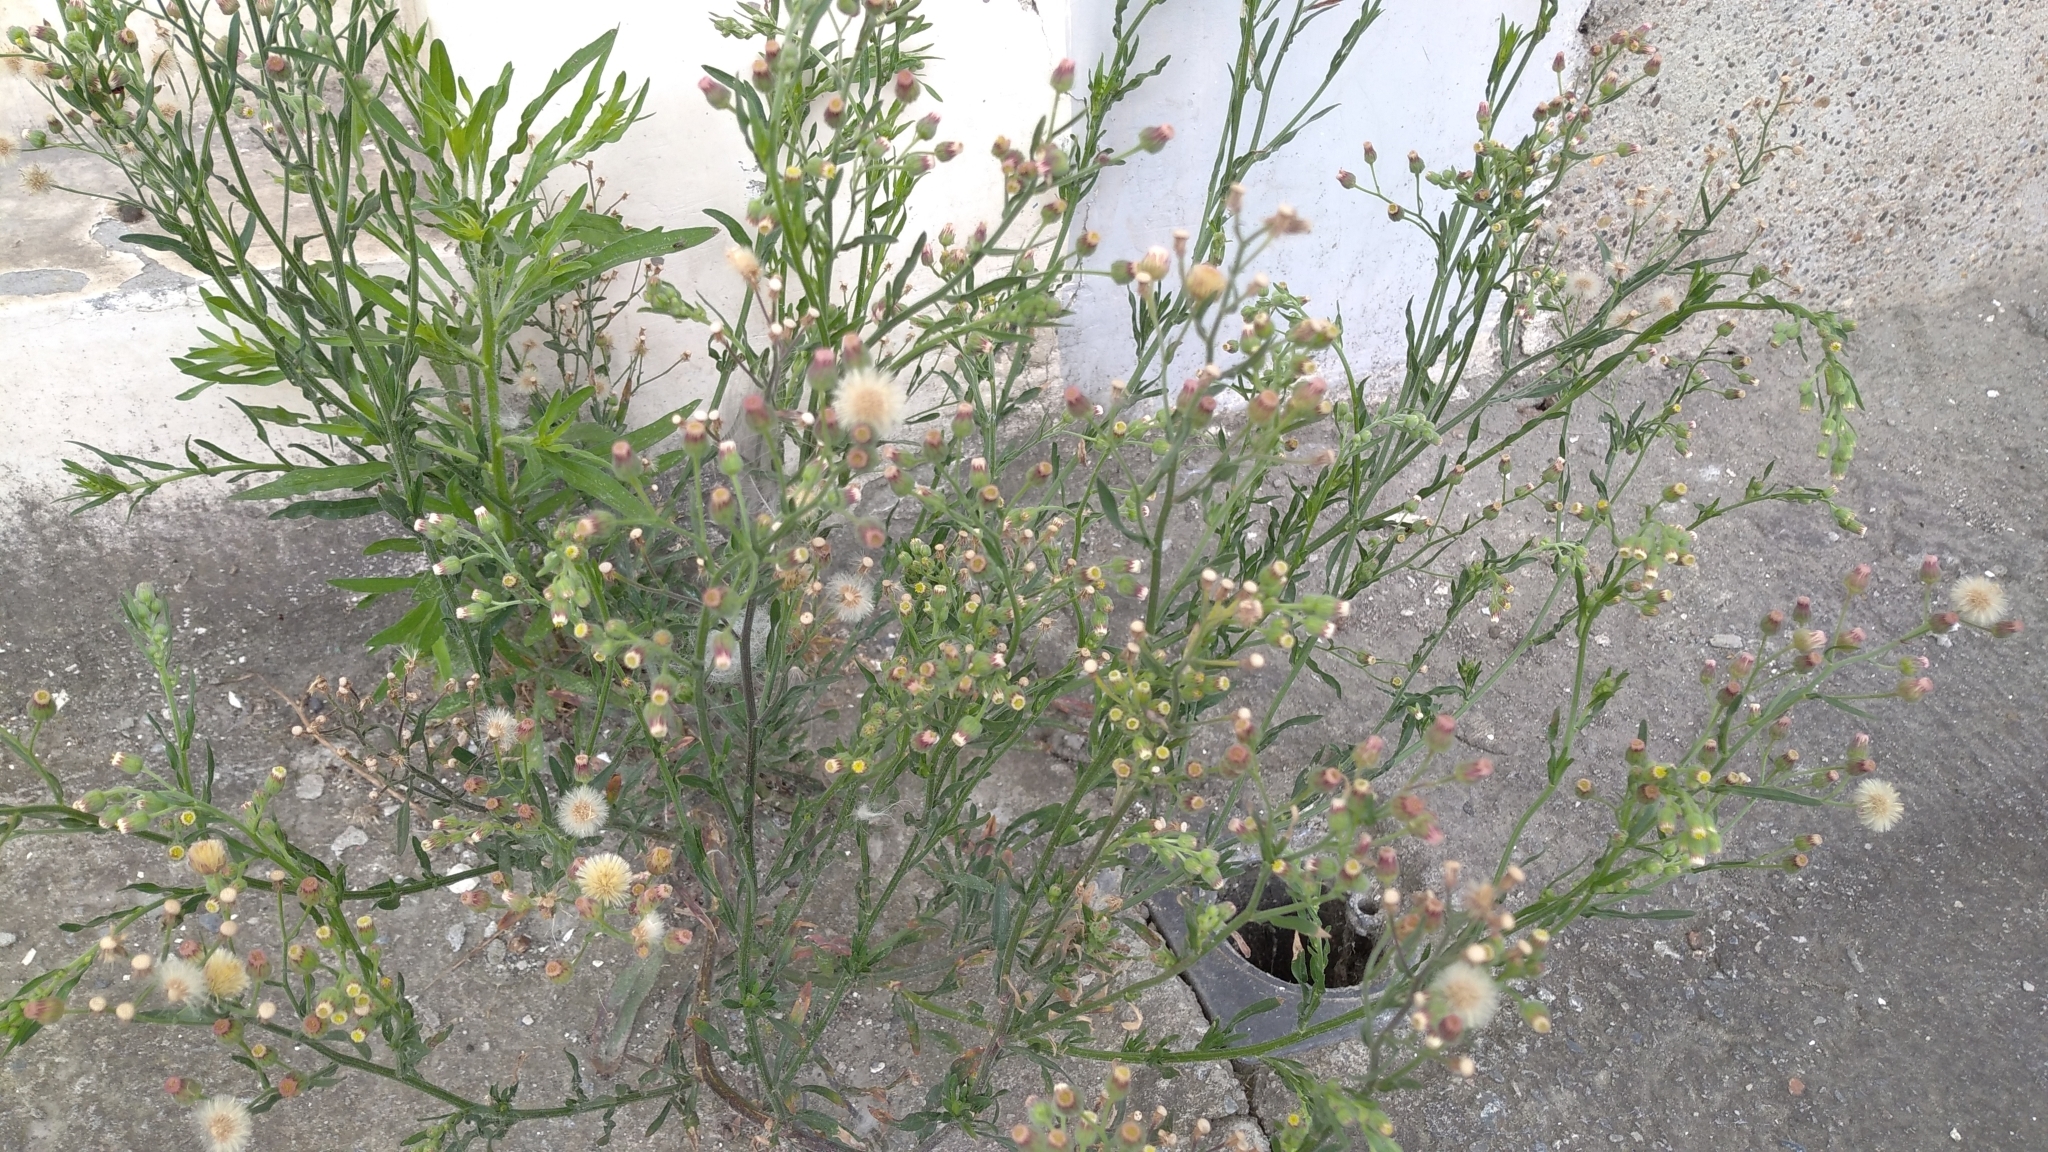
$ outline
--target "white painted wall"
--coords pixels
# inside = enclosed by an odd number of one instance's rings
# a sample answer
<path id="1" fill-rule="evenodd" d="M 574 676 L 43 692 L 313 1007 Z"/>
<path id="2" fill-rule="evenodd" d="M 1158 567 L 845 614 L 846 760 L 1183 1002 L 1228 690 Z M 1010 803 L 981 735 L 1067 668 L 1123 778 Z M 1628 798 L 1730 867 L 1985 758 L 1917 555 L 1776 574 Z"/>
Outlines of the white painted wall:
<path id="1" fill-rule="evenodd" d="M 1247 184 L 1246 215 L 1257 220 L 1285 202 L 1310 221 L 1312 233 L 1282 242 L 1261 270 L 1310 298 L 1311 312 L 1344 320 L 1346 354 L 1361 371 L 1399 367 L 1403 351 L 1403 306 L 1430 283 L 1430 253 L 1414 228 L 1390 223 L 1378 201 L 1341 189 L 1334 178 L 1340 166 L 1364 177 L 1362 144 L 1375 143 L 1384 188 L 1411 188 L 1404 157 L 1413 148 L 1435 168 L 1454 161 L 1469 168 L 1477 112 L 1502 16 L 1527 27 L 1534 22 L 1537 0 L 1386 0 L 1383 14 L 1368 30 L 1326 98 L 1340 106 L 1255 171 Z M 1168 245 L 1172 229 L 1196 224 L 1226 113 L 1227 69 L 1236 51 L 1238 0 L 1177 0 L 1145 27 L 1143 62 L 1170 54 L 1173 63 L 1117 112 L 1120 142 L 1148 123 L 1171 123 L 1178 135 L 1168 149 L 1106 175 L 1092 201 L 1087 222 L 1104 238 L 1104 256 L 1135 257 L 1152 245 Z M 1090 279 L 1075 300 L 1079 322 L 1062 340 L 1063 368 L 1069 379 L 1093 390 L 1126 373 L 1129 342 L 1123 291 L 1103 279 Z M 1517 118 L 1555 90 L 1548 62 L 1556 51 L 1571 48 L 1588 0 L 1567 0 L 1511 108 Z M 1275 106 L 1292 110 L 1320 83 L 1331 45 L 1306 42 L 1295 50 L 1291 92 L 1283 89 Z M 1083 3 L 1075 22 L 1075 59 L 1097 58 L 1109 41 L 1110 3 Z M 1314 27 L 1333 41 L 1357 5 L 1347 2 Z"/>
<path id="2" fill-rule="evenodd" d="M 88 275 L 75 293 L 0 297 L 0 320 L 17 334 L 0 385 L 0 408 L 24 434 L 0 439 L 0 497 L 48 493 L 62 487 L 61 457 L 77 453 L 64 441 L 85 438 L 115 450 L 162 457 L 191 434 L 247 446 L 242 419 L 221 397 L 180 404 L 171 399 L 186 384 L 169 365 L 204 316 L 186 299 L 118 290 L 145 265 L 89 235 L 104 216 L 93 203 L 65 197 L 26 198 L 9 175 L 0 184 L 0 273 L 25 268 L 74 268 Z M 1353 362 L 1372 366 L 1398 354 L 1402 305 L 1423 283 L 1428 268 L 1415 239 L 1362 197 L 1340 194 L 1332 176 L 1339 165 L 1358 170 L 1359 141 L 1372 138 L 1395 172 L 1409 147 L 1436 161 L 1468 149 L 1496 21 L 1503 12 L 1526 22 L 1536 0 L 1391 0 L 1333 93 L 1343 106 L 1254 176 L 1249 203 L 1257 212 L 1289 200 L 1316 228 L 1275 255 L 1268 272 L 1344 316 Z M 622 29 L 612 66 L 649 81 L 648 119 L 600 161 L 612 189 L 629 191 L 628 215 L 635 223 L 681 226 L 706 222 L 698 210 L 713 205 L 740 214 L 751 173 L 727 119 L 707 108 L 694 87 L 704 63 L 742 72 L 756 48 L 715 35 L 707 18 L 729 5 L 705 0 L 406 0 L 447 41 L 459 72 L 483 78 L 510 59 L 522 84 L 536 87 L 563 56 L 609 27 Z M 1063 55 L 1090 62 L 1105 46 L 1111 0 L 926 0 L 943 53 L 928 77 L 944 96 L 942 137 L 966 143 L 966 155 L 935 173 L 924 225 L 971 224 L 994 213 L 1000 188 L 986 145 L 997 134 L 1024 135 L 1045 108 L 1048 70 Z M 1118 132 L 1167 121 L 1180 132 L 1172 146 L 1102 180 L 1087 219 L 1106 238 L 1101 260 L 1135 255 L 1193 220 L 1210 163 L 1238 0 L 1172 0 L 1148 24 L 1144 61 L 1170 53 L 1174 62 L 1119 115 Z M 1124 308 L 1099 281 L 1085 288 L 1060 349 L 1068 378 L 1098 388 L 1126 364 Z M 0 128 L 15 132 L 41 119 L 33 98 L 18 82 L 0 78 Z M 672 279 L 729 278 L 715 241 L 670 262 Z M 648 331 L 657 351 L 701 350 L 702 333 L 652 316 Z M 0 24 L 33 22 L 54 12 L 58 0 L 0 0 Z M 1555 40 L 1564 45 L 1587 0 L 1567 0 Z M 657 402 L 702 382 L 686 371 Z M 1515 108 L 1535 103 L 1535 88 Z"/>

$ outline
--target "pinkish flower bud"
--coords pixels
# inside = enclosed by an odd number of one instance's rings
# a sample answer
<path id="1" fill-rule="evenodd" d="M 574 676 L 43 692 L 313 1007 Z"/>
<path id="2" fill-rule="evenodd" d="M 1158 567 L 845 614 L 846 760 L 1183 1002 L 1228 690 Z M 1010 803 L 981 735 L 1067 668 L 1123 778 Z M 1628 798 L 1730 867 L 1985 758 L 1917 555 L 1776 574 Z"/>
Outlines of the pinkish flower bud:
<path id="1" fill-rule="evenodd" d="M 1352 752 L 1353 763 L 1361 770 L 1369 771 L 1380 763 L 1385 751 L 1385 742 L 1383 738 L 1375 734 L 1355 746 Z"/>
<path id="2" fill-rule="evenodd" d="M 1064 398 L 1066 409 L 1070 417 L 1077 419 L 1084 418 L 1090 414 L 1092 407 L 1085 394 L 1077 387 L 1069 385 L 1065 390 Z"/>
<path id="3" fill-rule="evenodd" d="M 1561 73 L 1565 70 L 1566 64 L 1566 58 L 1564 53 L 1561 51 L 1556 54 L 1552 63 L 1552 71 L 1555 73 Z"/>
<path id="4" fill-rule="evenodd" d="M 836 360 L 830 349 L 821 347 L 814 350 L 811 357 L 808 374 L 812 382 L 816 383 L 832 376 L 836 370 Z"/>
<path id="5" fill-rule="evenodd" d="M 827 126 L 835 129 L 842 123 L 846 109 L 846 103 L 844 97 L 835 93 L 827 99 L 822 110 L 822 117 Z"/>
<path id="6" fill-rule="evenodd" d="M 1908 702 L 1917 702 L 1933 690 L 1932 679 L 1924 676 L 1911 680 L 1901 680 L 1895 691 L 1899 699 Z"/>
<path id="7" fill-rule="evenodd" d="M 1056 65 L 1051 74 L 1050 84 L 1055 92 L 1064 93 L 1071 89 L 1074 81 L 1076 66 L 1072 59 L 1063 58 Z"/>
<path id="8" fill-rule="evenodd" d="M 1476 120 L 1482 126 L 1488 123 L 1493 115 L 1489 102 L 1483 100 L 1477 105 Z"/>
<path id="9" fill-rule="evenodd" d="M 1761 630 L 1764 636 L 1769 637 L 1777 635 L 1782 629 L 1786 620 L 1785 612 L 1774 609 L 1765 615 L 1761 622 Z"/>
<path id="10" fill-rule="evenodd" d="M 1362 153 L 1364 161 L 1368 166 L 1375 164 L 1377 159 L 1377 155 L 1375 147 L 1369 140 L 1363 143 Z"/>
<path id="11" fill-rule="evenodd" d="M 1653 52 L 1643 66 L 1643 72 L 1645 76 L 1654 77 L 1660 73 L 1663 63 L 1660 53 Z"/>
<path id="12" fill-rule="evenodd" d="M 1855 566 L 1845 578 L 1845 587 L 1849 594 L 1853 596 L 1863 595 L 1868 590 L 1873 570 L 1871 565 L 1865 563 Z"/>
<path id="13" fill-rule="evenodd" d="M 1994 637 L 2002 639 L 2018 635 L 2023 631 L 2023 623 L 2019 618 L 2000 620 L 1992 626 L 1991 632 Z"/>
<path id="14" fill-rule="evenodd" d="M 906 104 L 916 101 L 920 92 L 918 77 L 908 68 L 897 71 L 893 83 L 893 95 L 897 102 Z"/>
<path id="15" fill-rule="evenodd" d="M 1460 764 L 1455 771 L 1456 778 L 1464 782 L 1471 783 L 1488 778 L 1493 774 L 1494 766 L 1490 758 L 1482 757 Z"/>
<path id="16" fill-rule="evenodd" d="M 1418 152 L 1411 150 L 1408 154 L 1408 164 L 1411 174 L 1421 174 L 1424 170 L 1424 163 Z"/>
<path id="17" fill-rule="evenodd" d="M 1336 179 L 1340 186 L 1346 189 L 1356 188 L 1357 182 L 1355 175 L 1347 170 L 1341 168 L 1337 171 Z"/>
<path id="18" fill-rule="evenodd" d="M 956 141 L 945 141 L 934 145 L 933 154 L 940 163 L 949 162 L 959 156 L 964 149 L 964 145 Z"/>
<path id="19" fill-rule="evenodd" d="M 1923 584 L 1933 585 L 1941 579 L 1941 566 L 1938 557 L 1932 554 L 1924 555 L 1920 568 L 1919 577 Z"/>
<path id="20" fill-rule="evenodd" d="M 1158 153 L 1174 138 L 1175 132 L 1171 125 L 1162 124 L 1145 128 L 1140 132 L 1139 143 L 1140 148 L 1149 153 Z"/>
<path id="21" fill-rule="evenodd" d="M 774 75 L 772 67 L 766 59 L 758 57 L 751 64 L 749 77 L 750 81 L 756 88 L 765 92 L 772 89 L 774 85 Z"/>
<path id="22" fill-rule="evenodd" d="M 698 80 L 698 88 L 712 108 L 723 110 L 731 107 L 732 93 L 727 87 L 707 75 Z"/>
<path id="23" fill-rule="evenodd" d="M 1929 625 L 1932 630 L 1939 633 L 1954 632 L 1960 625 L 1960 617 L 1956 612 L 1944 610 L 1933 614 L 1929 620 Z"/>
<path id="24" fill-rule="evenodd" d="M 1449 749 L 1453 741 L 1456 725 L 1455 719 L 1447 714 L 1438 714 L 1425 731 L 1423 737 L 1425 745 L 1433 752 L 1441 753 Z"/>
<path id="25" fill-rule="evenodd" d="M 1792 618 L 1795 623 L 1803 624 L 1810 620 L 1812 613 L 1812 603 L 1810 597 L 1802 596 L 1796 599 L 1792 612 Z"/>

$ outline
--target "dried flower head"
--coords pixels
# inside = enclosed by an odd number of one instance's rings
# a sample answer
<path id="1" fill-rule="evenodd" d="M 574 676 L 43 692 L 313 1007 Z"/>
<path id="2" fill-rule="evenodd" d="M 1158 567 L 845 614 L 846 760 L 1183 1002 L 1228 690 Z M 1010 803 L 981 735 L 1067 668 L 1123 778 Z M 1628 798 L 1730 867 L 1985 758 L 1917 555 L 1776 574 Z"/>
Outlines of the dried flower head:
<path id="1" fill-rule="evenodd" d="M 843 623 L 857 623 L 868 618 L 875 607 L 874 588 L 871 582 L 858 576 L 842 573 L 833 577 L 827 582 L 825 598 L 836 618 Z"/>
<path id="2" fill-rule="evenodd" d="M 166 1000 L 174 1004 L 181 1004 L 203 997 L 206 993 L 206 978 L 199 968 L 181 957 L 175 955 L 164 958 L 156 967 L 158 987 L 162 990 Z"/>
<path id="3" fill-rule="evenodd" d="M 207 993 L 218 999 L 234 999 L 246 992 L 250 985 L 250 977 L 244 962 L 233 952 L 223 948 L 212 951 L 201 970 Z"/>
<path id="4" fill-rule="evenodd" d="M 888 439 L 899 430 L 908 400 L 903 386 L 894 378 L 874 368 L 865 366 L 853 369 L 842 377 L 834 397 L 834 407 L 841 420 L 850 426 L 865 427 L 878 439 Z"/>
<path id="5" fill-rule="evenodd" d="M 0 163 L 5 163 L 11 161 L 19 151 L 19 145 L 12 135 L 0 134 Z M 18 71 L 17 58 L 9 57 L 8 61 L 16 66 L 11 70 Z"/>
<path id="6" fill-rule="evenodd" d="M 1861 781 L 1854 791 L 1852 801 L 1858 820 L 1867 828 L 1875 832 L 1887 832 L 1903 818 L 1903 803 L 1897 789 L 1886 781 L 1872 778 Z"/>
<path id="7" fill-rule="evenodd" d="M 229 862 L 229 855 L 225 843 L 218 839 L 205 839 L 188 846 L 186 853 L 186 862 L 193 871 L 202 876 L 216 875 L 227 869 Z"/>
<path id="8" fill-rule="evenodd" d="M 736 245 L 728 248 L 725 257 L 729 265 L 749 284 L 755 283 L 760 276 L 761 268 L 759 261 L 752 249 Z"/>
<path id="9" fill-rule="evenodd" d="M 609 805 L 602 793 L 590 785 L 583 785 L 569 791 L 562 796 L 556 812 L 557 822 L 563 832 L 573 838 L 581 839 L 597 835 L 601 832 L 609 814 Z"/>
<path id="10" fill-rule="evenodd" d="M 1683 294 L 1677 286 L 1669 283 L 1660 285 L 1651 295 L 1651 307 L 1657 313 L 1666 314 L 1677 310 L 1683 299 Z"/>
<path id="11" fill-rule="evenodd" d="M 637 951 L 644 955 L 648 954 L 654 948 L 660 946 L 667 929 L 664 919 L 658 911 L 647 911 L 636 923 L 630 933 Z"/>
<path id="12" fill-rule="evenodd" d="M 1605 291 L 1605 283 L 1598 274 L 1589 269 L 1581 268 L 1573 271 L 1568 275 L 1566 283 L 1569 293 L 1584 303 L 1594 303 L 1601 299 Z"/>
<path id="13" fill-rule="evenodd" d="M 1990 627 L 2003 618 L 2007 609 L 2007 600 L 2003 589 L 1991 579 L 1973 575 L 1960 580 L 1951 589 L 1951 602 L 1962 620 L 1976 627 Z"/>
<path id="14" fill-rule="evenodd" d="M 1442 1003 L 1445 1014 L 1457 1015 L 1466 1032 L 1482 1030 L 1491 1022 L 1498 1008 L 1499 990 L 1492 977 L 1484 968 L 1460 960 L 1442 971 L 1431 984 L 1431 990 Z"/>
<path id="15" fill-rule="evenodd" d="M 22 169 L 19 180 L 22 188 L 30 194 L 39 194 L 44 193 L 55 187 L 56 183 L 54 176 L 48 169 L 40 165 L 30 165 Z"/>
<path id="16" fill-rule="evenodd" d="M 518 719 L 508 710 L 501 708 L 490 708 L 484 714 L 482 720 L 482 731 L 485 737 L 503 750 L 509 749 L 517 742 L 518 730 Z"/>
<path id="17" fill-rule="evenodd" d="M 601 853 L 585 859 L 575 874 L 581 893 L 602 907 L 614 907 L 624 902 L 629 897 L 633 873 L 631 865 L 623 858 L 613 853 Z"/>
<path id="18" fill-rule="evenodd" d="M 218 1095 L 201 1102 L 194 1110 L 193 1117 L 208 1152 L 240 1152 L 248 1146 L 252 1132 L 252 1123 L 248 1108 L 240 1101 L 227 1095 Z"/>

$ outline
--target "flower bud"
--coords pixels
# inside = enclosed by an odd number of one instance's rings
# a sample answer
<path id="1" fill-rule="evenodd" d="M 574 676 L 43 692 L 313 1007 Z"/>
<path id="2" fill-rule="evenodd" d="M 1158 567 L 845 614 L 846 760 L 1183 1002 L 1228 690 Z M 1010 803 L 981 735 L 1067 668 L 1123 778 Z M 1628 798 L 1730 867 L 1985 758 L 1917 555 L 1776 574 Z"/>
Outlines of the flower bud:
<path id="1" fill-rule="evenodd" d="M 1353 763 L 1362 771 L 1370 771 L 1380 763 L 1385 751 L 1385 742 L 1383 738 L 1375 734 L 1355 746 L 1352 752 Z"/>
<path id="2" fill-rule="evenodd" d="M 1781 610 L 1773 609 L 1762 618 L 1760 626 L 1763 635 L 1769 637 L 1777 635 L 1782 629 L 1786 621 L 1785 613 Z"/>
<path id="3" fill-rule="evenodd" d="M 1866 563 L 1855 566 L 1845 578 L 1845 587 L 1850 596 L 1858 596 L 1867 592 L 1873 572 L 1872 565 Z"/>
<path id="4" fill-rule="evenodd" d="M 1221 270 L 1210 264 L 1202 263 L 1192 266 L 1184 277 L 1184 287 L 1188 294 L 1200 303 L 1205 303 L 1222 293 L 1228 284 L 1227 278 Z"/>
<path id="5" fill-rule="evenodd" d="M 1412 174 L 1421 174 L 1424 170 L 1424 163 L 1418 152 L 1411 150 L 1408 154 L 1408 167 Z"/>
<path id="6" fill-rule="evenodd" d="M 1451 748 L 1456 727 L 1455 719 L 1447 714 L 1438 714 L 1422 736 L 1425 744 L 1432 752 L 1441 753 Z"/>
<path id="7" fill-rule="evenodd" d="M 1941 568 L 1939 558 L 1932 554 L 1924 555 L 1920 568 L 1919 577 L 1923 584 L 1932 585 L 1940 581 L 1941 575 Z"/>
<path id="8" fill-rule="evenodd" d="M 1171 125 L 1163 124 L 1144 128 L 1139 135 L 1139 148 L 1149 153 L 1158 153 L 1174 138 L 1175 132 Z"/>
<path id="9" fill-rule="evenodd" d="M 907 68 L 897 71 L 893 81 L 893 96 L 898 103 L 908 104 L 915 101 L 918 97 L 920 90 L 919 82 L 914 72 Z"/>
<path id="10" fill-rule="evenodd" d="M 1055 65 L 1050 78 L 1050 84 L 1055 92 L 1064 93 L 1071 89 L 1075 76 L 1076 65 L 1072 59 L 1064 58 Z"/>
<path id="11" fill-rule="evenodd" d="M 1555 73 L 1561 73 L 1565 70 L 1566 64 L 1566 58 L 1564 53 L 1561 51 L 1556 54 L 1552 63 L 1552 71 Z"/>
<path id="12" fill-rule="evenodd" d="M 916 123 L 915 134 L 919 139 L 928 141 L 934 139 L 940 122 L 940 117 L 938 113 L 932 112 L 923 117 Z"/>
<path id="13" fill-rule="evenodd" d="M 698 87 L 708 104 L 715 109 L 723 110 L 730 108 L 732 100 L 731 90 L 709 76 L 699 78 Z"/>

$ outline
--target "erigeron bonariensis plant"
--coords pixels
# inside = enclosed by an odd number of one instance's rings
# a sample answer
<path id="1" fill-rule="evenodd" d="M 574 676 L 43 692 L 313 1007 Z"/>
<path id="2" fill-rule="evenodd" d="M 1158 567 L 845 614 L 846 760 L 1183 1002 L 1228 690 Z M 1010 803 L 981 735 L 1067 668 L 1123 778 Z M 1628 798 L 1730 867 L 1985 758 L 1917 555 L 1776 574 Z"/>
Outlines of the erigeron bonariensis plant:
<path id="1" fill-rule="evenodd" d="M 237 498 L 284 501 L 276 516 L 330 520 L 385 516 L 400 532 L 369 546 L 372 553 L 419 553 L 429 542 L 404 528 L 427 513 L 488 508 L 514 539 L 537 544 L 551 519 L 583 499 L 612 439 L 633 434 L 632 397 L 675 367 L 649 360 L 643 337 L 619 324 L 663 257 L 716 236 L 717 228 L 644 229 L 625 223 L 621 202 L 590 169 L 590 157 L 641 118 L 645 92 L 604 76 L 615 32 L 575 51 L 513 118 L 511 69 L 475 89 L 458 79 L 442 42 L 402 27 L 392 0 L 281 0 L 248 5 L 172 0 L 66 0 L 55 24 L 9 28 L 4 51 L 26 70 L 52 115 L 26 137 L 29 151 L 63 150 L 95 157 L 112 173 L 90 192 L 122 205 L 124 219 L 145 221 L 127 241 L 179 259 L 195 273 L 212 323 L 176 366 L 195 381 L 182 400 L 216 387 L 234 389 L 264 453 L 245 457 L 204 439 L 189 440 L 181 463 L 95 450 L 94 462 L 67 461 L 80 507 L 144 499 L 168 485 L 205 476 L 248 482 Z M 446 664 L 475 667 L 491 658 L 489 630 L 445 627 L 458 606 L 439 578 L 356 580 L 356 591 L 411 596 L 416 606 L 379 641 L 442 652 Z"/>
<path id="2" fill-rule="evenodd" d="M 1432 243 L 1436 286 L 1414 309 L 1406 367 L 1388 387 L 1350 371 L 1338 327 L 1258 269 L 1313 223 L 1287 208 L 1253 211 L 1239 182 L 1323 107 L 1277 103 L 1275 78 L 1318 20 L 1350 20 L 1326 61 L 1335 75 L 1375 15 L 1308 3 L 1249 5 L 1205 219 L 1146 253 L 1099 260 L 1073 214 L 1101 167 L 1188 142 L 1155 125 L 1105 157 L 1116 100 L 1134 85 L 1140 8 L 1082 89 L 1063 64 L 1029 143 L 997 142 L 1002 217 L 963 235 L 905 238 L 922 172 L 963 152 L 937 139 L 914 8 L 791 3 L 722 23 L 755 60 L 707 76 L 703 95 L 736 117 L 767 188 L 724 220 L 732 277 L 691 299 L 658 280 L 647 306 L 711 326 L 712 402 L 615 442 L 576 489 L 589 499 L 536 531 L 488 504 L 434 509 L 412 522 L 457 609 L 449 626 L 507 642 L 502 658 L 453 676 L 418 650 L 380 684 L 309 691 L 299 735 L 328 742 L 400 805 L 397 836 L 419 875 L 359 889 L 268 816 L 274 777 L 240 810 L 221 807 L 191 767 L 191 715 L 166 731 L 164 768 L 122 757 L 137 782 L 71 799 L 26 734 L 8 742 L 51 781 L 51 803 L 3 810 L 12 828 L 152 838 L 184 871 L 92 928 L 171 974 L 119 1019 L 210 1027 L 255 1074 L 262 1109 L 354 1070 L 414 1087 L 438 1103 L 420 1143 L 457 1148 L 539 1118 L 644 1107 L 653 1127 L 721 1106 L 802 1147 L 902 1148 L 949 1126 L 1041 1149 L 1223 1140 L 1200 1120 L 1145 1110 L 1132 1071 L 1237 1059 L 1268 1063 L 1302 1100 L 1281 1144 L 1397 1146 L 1381 1102 L 1434 1065 L 1469 1076 L 1477 1033 L 1549 1020 L 1534 990 L 1554 935 L 1582 916 L 1666 915 L 1641 901 L 1685 874 L 1809 864 L 1817 833 L 1760 845 L 1738 835 L 1754 805 L 1838 806 L 1880 831 L 1904 810 L 1860 735 L 1837 756 L 1800 757 L 1789 743 L 1800 706 L 1919 699 L 1931 688 L 1909 646 L 1935 630 L 2014 631 L 1995 585 L 1965 580 L 1915 628 L 1881 641 L 1850 618 L 1877 573 L 1851 571 L 1832 621 L 1804 600 L 1763 619 L 1761 647 L 1704 669 L 1698 733 L 1683 745 L 1630 744 L 1610 771 L 1585 767 L 1626 671 L 1597 665 L 1591 638 L 1608 610 L 1660 614 L 1697 564 L 1695 537 L 1721 516 L 1770 501 L 1819 505 L 1856 530 L 1827 487 L 1753 479 L 1739 499 L 1702 501 L 1656 474 L 1657 455 L 1709 435 L 1694 410 L 1757 386 L 1736 336 L 1766 312 L 1773 341 L 1816 348 L 1812 404 L 1831 466 L 1848 466 L 1856 395 L 1839 355 L 1848 324 L 1780 297 L 1716 225 L 1766 167 L 1787 88 L 1714 152 L 1697 200 L 1660 222 L 1652 209 L 1578 242 L 1547 214 L 1568 175 L 1633 151 L 1597 137 L 1601 113 L 1661 62 L 1638 32 L 1596 49 L 1584 93 L 1562 76 L 1512 144 L 1498 120 L 1549 21 L 1502 31 L 1469 170 L 1412 160 L 1413 197 L 1343 175 Z M 600 1039 L 572 1059 L 572 1097 L 553 1107 L 430 1077 L 414 1004 L 378 942 L 374 910 L 482 879 L 459 898 L 509 931 L 540 922 L 579 928 L 573 946 L 546 945 L 545 977 L 594 981 L 613 956 Z M 1256 928 L 1291 931 L 1303 1009 L 1280 1039 L 1159 1034 L 1142 1019 L 1145 995 Z M 1538 777 L 1511 826 L 1487 836 L 1439 820 L 1468 790 L 1505 787 L 1495 761 L 1461 752 L 1460 720 L 1538 649 L 1567 637 L 1568 688 L 1547 729 L 1512 754 Z M 1127 284 L 1135 347 L 1124 379 L 1037 388 L 1030 353 L 1078 273 Z M 835 1056 L 852 1003 L 886 1001 L 906 1050 L 945 1053 L 897 1118 L 862 1103 Z M 266 884 L 276 900 L 274 959 L 235 932 L 181 957 L 174 923 L 194 902 L 229 908 Z M 1579 860 L 1531 859 L 1521 836 L 1561 794 L 1599 799 L 1612 818 Z M 8 1001 L 6 1027 L 23 1043 L 104 972 L 88 948 Z M 1337 897 L 1372 923 L 1357 1007 L 1316 1019 L 1339 942 L 1321 913 Z M 1341 1034 L 1368 1051 L 1360 1080 L 1321 1082 L 1283 1055 L 1297 1041 Z M 139 591 L 128 610 L 175 707 L 162 602 Z M 672 999 L 673 1029 L 625 1072 L 636 1016 Z M 1413 576 L 1445 588 L 1410 628 L 1385 618 Z M 1186 917 L 1185 945 L 1168 947 L 1146 912 L 1169 902 Z M 1001 797 L 1023 773 L 1052 779 L 1022 807 Z M 284 1039 L 318 1055 L 317 1067 L 281 1063 Z"/>

